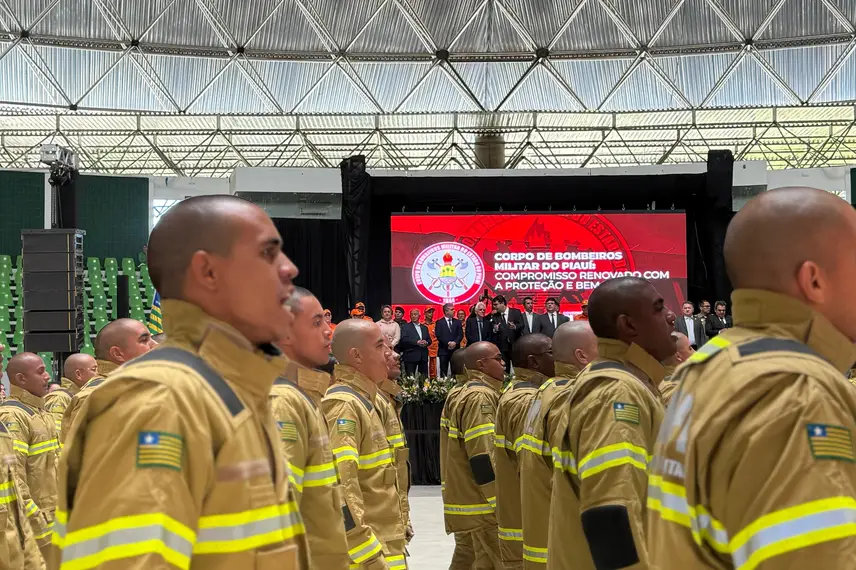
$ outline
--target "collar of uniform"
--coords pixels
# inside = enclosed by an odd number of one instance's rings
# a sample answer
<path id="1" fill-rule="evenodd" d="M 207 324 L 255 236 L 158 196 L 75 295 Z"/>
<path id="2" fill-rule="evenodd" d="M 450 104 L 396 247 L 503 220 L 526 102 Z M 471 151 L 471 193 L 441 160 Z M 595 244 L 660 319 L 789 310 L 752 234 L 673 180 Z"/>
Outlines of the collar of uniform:
<path id="1" fill-rule="evenodd" d="M 97 372 L 99 376 L 105 377 L 114 372 L 120 365 L 107 360 L 98 359 L 96 360 L 97 366 Z"/>
<path id="2" fill-rule="evenodd" d="M 671 377 L 674 373 L 676 369 L 676 365 L 664 365 L 664 371 L 665 377 Z"/>
<path id="3" fill-rule="evenodd" d="M 44 410 L 44 404 L 43 399 L 34 395 L 18 386 L 12 385 L 10 397 L 34 408 L 40 409 Z"/>
<path id="4" fill-rule="evenodd" d="M 470 381 L 475 381 L 483 383 L 499 393 L 501 393 L 503 381 L 494 379 L 482 372 L 478 371 L 467 370 L 467 374 Z"/>
<path id="5" fill-rule="evenodd" d="M 73 395 L 78 393 L 80 389 L 73 381 L 65 377 L 61 377 L 61 387 L 69 391 Z"/>
<path id="6" fill-rule="evenodd" d="M 655 388 L 661 382 L 665 375 L 665 370 L 662 364 L 655 359 L 641 347 L 634 343 L 630 345 L 618 340 L 610 339 L 598 338 L 598 352 L 600 357 L 606 359 L 620 361 L 624 363 L 629 364 L 641 371 Z"/>
<path id="7" fill-rule="evenodd" d="M 843 372 L 849 369 L 856 360 L 856 346 L 830 323 L 828 319 L 797 299 L 780 294 L 762 290 L 743 289 L 732 292 L 733 318 L 735 326 L 761 330 L 766 334 L 789 337 L 801 341 L 826 358 L 839 370 Z"/>
<path id="8" fill-rule="evenodd" d="M 324 372 L 311 369 L 301 366 L 294 361 L 290 361 L 286 369 L 285 378 L 293 382 L 303 391 L 319 404 L 330 384 L 330 375 Z"/>
<path id="9" fill-rule="evenodd" d="M 571 379 L 575 379 L 580 373 L 580 368 L 575 365 L 567 363 L 556 361 L 555 364 L 555 373 L 556 377 Z"/>
<path id="10" fill-rule="evenodd" d="M 515 368 L 515 376 L 513 382 L 514 385 L 524 382 L 528 382 L 538 387 L 548 380 L 548 377 L 534 370 L 522 368 Z"/>
<path id="11" fill-rule="evenodd" d="M 457 374 L 459 375 L 455 375 L 456 385 L 458 386 L 462 386 L 466 384 L 469 380 L 466 374 Z"/>
<path id="12" fill-rule="evenodd" d="M 379 390 L 388 395 L 394 399 L 400 394 L 404 391 L 397 383 L 389 379 L 385 379 L 381 385 L 379 386 Z"/>
<path id="13" fill-rule="evenodd" d="M 333 376 L 336 381 L 341 382 L 352 387 L 356 388 L 369 396 L 371 402 L 373 401 L 377 393 L 378 387 L 376 383 L 354 368 L 346 365 L 335 364 Z"/>
<path id="14" fill-rule="evenodd" d="M 287 361 L 278 351 L 268 346 L 266 351 L 254 346 L 242 335 L 230 325 L 214 319 L 198 307 L 186 302 L 174 300 L 164 300 L 161 307 L 164 317 L 164 330 L 170 344 L 188 348 L 194 351 L 219 373 L 237 386 L 262 399 L 267 398 L 274 382 L 287 366 Z"/>

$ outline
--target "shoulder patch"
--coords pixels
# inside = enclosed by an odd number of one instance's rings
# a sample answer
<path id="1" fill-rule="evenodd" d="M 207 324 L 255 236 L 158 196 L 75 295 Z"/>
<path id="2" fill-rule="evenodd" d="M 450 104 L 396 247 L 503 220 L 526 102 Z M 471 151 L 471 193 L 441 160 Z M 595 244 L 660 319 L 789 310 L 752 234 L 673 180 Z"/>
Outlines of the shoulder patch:
<path id="1" fill-rule="evenodd" d="M 167 432 L 151 431 L 139 432 L 136 454 L 136 468 L 162 468 L 181 471 L 184 443 L 183 438 L 179 435 Z"/>
<path id="2" fill-rule="evenodd" d="M 5 430 L 3 431 L 14 432 L 20 432 L 20 426 L 18 422 L 12 421 L 6 421 L 8 422 L 3 422 L 4 427 L 5 425 Z"/>
<path id="3" fill-rule="evenodd" d="M 480 411 L 481 413 L 486 415 L 490 415 L 495 413 L 495 408 L 489 404 L 481 404 L 480 407 Z"/>
<path id="4" fill-rule="evenodd" d="M 812 455 L 816 459 L 824 459 L 841 460 L 851 462 L 856 462 L 856 457 L 854 453 L 852 437 L 850 430 L 841 426 L 826 424 L 807 424 L 806 430 Z"/>
<path id="5" fill-rule="evenodd" d="M 614 402 L 613 404 L 614 416 L 616 420 L 628 423 L 636 424 L 640 424 L 640 413 L 638 405 L 621 402 Z"/>
<path id="6" fill-rule="evenodd" d="M 278 420 L 277 424 L 279 429 L 281 440 L 284 441 L 293 442 L 298 440 L 298 434 L 295 423 L 287 421 L 279 422 Z"/>
<path id="7" fill-rule="evenodd" d="M 356 421 L 348 419 L 338 419 L 336 422 L 337 433 L 348 434 L 346 435 L 356 436 Z"/>

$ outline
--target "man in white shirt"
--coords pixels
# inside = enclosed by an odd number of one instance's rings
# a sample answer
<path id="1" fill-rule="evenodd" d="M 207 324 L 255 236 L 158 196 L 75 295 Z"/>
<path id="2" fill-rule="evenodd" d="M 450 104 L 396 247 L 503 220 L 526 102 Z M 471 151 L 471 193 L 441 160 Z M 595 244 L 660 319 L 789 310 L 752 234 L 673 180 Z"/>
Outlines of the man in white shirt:
<path id="1" fill-rule="evenodd" d="M 690 346 L 695 349 L 704 344 L 707 340 L 704 323 L 700 319 L 693 316 L 694 306 L 692 302 L 686 301 L 682 304 L 681 311 L 681 315 L 675 320 L 675 330 L 684 335 L 689 339 Z"/>
<path id="2" fill-rule="evenodd" d="M 540 332 L 540 322 L 539 315 L 534 312 L 534 301 L 532 297 L 527 296 L 522 300 L 524 309 L 523 316 L 524 328 L 521 336 L 538 333 Z"/>

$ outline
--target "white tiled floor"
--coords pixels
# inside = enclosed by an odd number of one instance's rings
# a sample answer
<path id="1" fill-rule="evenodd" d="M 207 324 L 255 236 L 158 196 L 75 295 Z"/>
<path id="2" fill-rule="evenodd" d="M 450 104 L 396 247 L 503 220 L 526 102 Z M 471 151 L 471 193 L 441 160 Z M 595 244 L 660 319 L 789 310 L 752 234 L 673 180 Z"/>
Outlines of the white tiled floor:
<path id="1" fill-rule="evenodd" d="M 445 570 L 449 566 L 454 548 L 454 537 L 446 534 L 444 527 L 442 498 L 439 486 L 413 486 L 410 492 L 411 520 L 416 534 L 407 549 L 411 556 L 408 560 L 409 570 Z"/>

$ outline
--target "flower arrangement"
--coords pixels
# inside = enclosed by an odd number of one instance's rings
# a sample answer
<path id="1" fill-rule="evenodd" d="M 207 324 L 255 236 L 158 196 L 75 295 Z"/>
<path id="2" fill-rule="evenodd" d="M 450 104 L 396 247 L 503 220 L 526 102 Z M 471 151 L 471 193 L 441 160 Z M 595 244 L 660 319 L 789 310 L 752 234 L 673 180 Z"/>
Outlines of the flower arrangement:
<path id="1" fill-rule="evenodd" d="M 399 384 L 403 390 L 403 403 L 439 403 L 444 402 L 449 391 L 455 386 L 456 382 L 454 378 L 448 377 L 430 379 L 425 377 L 420 374 L 402 376 L 399 380 Z"/>

